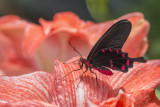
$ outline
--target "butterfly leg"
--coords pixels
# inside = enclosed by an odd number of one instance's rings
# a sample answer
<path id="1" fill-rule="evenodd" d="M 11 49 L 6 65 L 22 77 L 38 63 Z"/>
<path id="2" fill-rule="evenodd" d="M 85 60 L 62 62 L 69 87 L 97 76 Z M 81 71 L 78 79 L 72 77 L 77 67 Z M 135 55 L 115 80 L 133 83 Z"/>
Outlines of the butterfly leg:
<path id="1" fill-rule="evenodd" d="M 99 86 L 98 81 L 96 73 L 92 71 L 91 67 L 89 68 L 91 73 L 93 73 L 96 77 L 96 82 L 99 88 L 100 88 L 100 84 Z"/>
<path id="2" fill-rule="evenodd" d="M 77 71 L 82 69 L 84 64 L 83 62 L 79 61 L 80 68 L 79 69 L 73 70 L 61 78 L 62 80 L 64 78 L 73 72 Z"/>
<path id="3" fill-rule="evenodd" d="M 78 87 L 78 86 L 80 83 L 82 79 L 84 74 L 88 71 L 88 65 L 86 63 L 85 66 L 86 69 L 82 74 L 80 78 L 80 80 L 78 84 L 77 85 L 76 90 Z"/>

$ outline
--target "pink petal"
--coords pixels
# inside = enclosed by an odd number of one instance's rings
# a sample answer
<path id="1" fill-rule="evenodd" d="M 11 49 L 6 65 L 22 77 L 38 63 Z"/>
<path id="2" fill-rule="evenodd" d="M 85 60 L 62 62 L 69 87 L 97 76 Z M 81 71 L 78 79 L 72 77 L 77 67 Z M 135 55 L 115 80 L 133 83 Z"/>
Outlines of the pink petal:
<path id="1" fill-rule="evenodd" d="M 10 15 L 6 16 L 0 17 L 0 32 L 4 34 L 7 37 L 11 39 L 14 44 L 12 44 L 19 48 L 19 50 L 23 50 L 24 51 L 19 51 L 25 55 L 31 55 L 31 53 L 33 54 L 44 38 L 43 32 L 40 26 L 26 21 L 16 16 L 13 16 Z M 27 54 L 25 53 L 29 51 L 32 51 L 28 53 Z M 27 45 L 30 43 L 30 44 L 28 47 Z M 31 50 L 31 47 L 35 49 L 33 49 Z M 23 42 L 23 47 L 22 45 Z"/>
<path id="2" fill-rule="evenodd" d="M 53 21 L 46 21 L 43 19 L 41 17 L 39 21 L 44 29 L 46 36 L 51 36 L 51 32 L 53 35 L 53 33 L 64 32 L 66 31 L 72 33 L 76 33 L 78 29 L 79 29 L 89 26 L 93 24 L 94 23 L 90 21 L 86 21 L 86 22 L 82 20 L 75 14 L 71 12 L 62 12 L 60 13 L 56 13 L 54 17 L 53 16 Z"/>
<path id="3" fill-rule="evenodd" d="M 55 95 L 52 97 L 55 99 L 60 99 L 56 102 L 58 103 L 58 101 L 60 105 L 66 104 L 70 105 L 75 106 L 75 104 L 81 105 L 81 106 L 86 104 L 88 98 L 92 101 L 97 100 L 102 101 L 110 97 L 113 97 L 114 95 L 113 91 L 109 84 L 107 83 L 108 79 L 103 75 L 98 75 L 100 74 L 96 72 L 98 77 L 98 82 L 101 88 L 98 87 L 95 79 L 95 75 L 89 72 L 89 71 L 84 74 L 83 78 L 78 87 L 77 87 L 77 85 L 80 80 L 80 77 L 84 70 L 80 70 L 72 73 L 64 78 L 62 77 L 64 76 L 73 70 L 74 70 L 79 68 L 78 64 L 64 64 L 60 62 L 57 60 L 55 60 L 55 71 L 57 72 L 53 72 L 52 76 L 54 81 L 54 83 L 57 87 L 54 88 L 52 92 L 55 92 L 51 95 Z M 69 61 L 70 62 L 77 59 L 78 58 L 74 58 Z M 59 81 L 55 81 L 58 79 L 60 79 Z M 55 93 L 59 93 L 60 94 L 55 94 Z M 77 88 L 76 90 L 76 86 Z M 69 101 L 71 102 L 68 102 Z"/>
<path id="4" fill-rule="evenodd" d="M 42 101 L 36 100 L 24 100 L 26 101 L 21 101 L 9 103 L 5 103 L 1 102 L 3 103 L 0 102 L 0 106 L 3 107 L 58 107 L 58 106 L 54 104 L 50 104 Z"/>
<path id="5" fill-rule="evenodd" d="M 61 60 L 65 61 L 77 55 L 69 45 L 69 39 L 71 42 L 76 41 L 75 47 L 79 49 L 77 50 L 83 50 L 84 53 L 88 53 L 88 51 L 85 51 L 90 47 L 89 44 L 87 42 L 88 40 L 83 35 L 79 34 L 79 30 L 82 29 L 84 29 L 89 26 L 93 25 L 93 22 L 89 21 L 84 21 L 80 19 L 77 15 L 71 12 L 61 12 L 63 13 L 58 13 L 54 15 L 53 21 L 46 21 L 43 19 L 41 19 L 39 20 L 42 25 L 45 34 L 48 38 L 44 43 L 40 49 L 40 50 L 44 52 L 45 56 L 46 54 L 50 57 L 45 59 L 47 60 L 51 63 L 50 59 L 53 58 L 57 57 Z"/>
<path id="6" fill-rule="evenodd" d="M 125 94 L 118 94 L 118 90 L 120 89 L 112 90 L 112 87 L 110 87 L 108 79 L 109 76 L 104 75 L 94 70 L 94 71 L 97 75 L 98 79 L 98 82 L 100 86 L 100 89 L 98 86 L 96 82 L 95 75 L 88 71 L 83 76 L 83 78 L 80 83 L 78 87 L 77 86 L 78 82 L 79 83 L 82 73 L 86 70 L 85 69 L 73 72 L 69 75 L 66 75 L 70 72 L 74 70 L 79 68 L 79 65 L 75 63 L 68 64 L 64 64 L 57 60 L 55 60 L 55 71 L 57 72 L 53 72 L 52 75 L 54 83 L 55 86 L 51 92 L 54 92 L 51 94 L 55 96 L 51 97 L 53 98 L 56 104 L 61 106 L 65 104 L 69 106 L 82 106 L 101 105 L 133 105 L 134 99 Z M 78 57 L 75 57 L 70 60 L 67 63 L 74 61 L 78 59 Z M 58 93 L 60 94 L 55 94 Z M 99 103 L 96 102 L 98 101 Z"/>
<path id="7" fill-rule="evenodd" d="M 160 84 L 159 85 L 160 81 L 160 60 L 152 60 L 145 63 L 137 64 L 135 64 L 135 67 L 130 69 L 129 72 L 128 72 L 125 74 L 118 72 L 117 72 L 110 78 L 110 82 L 114 90 L 115 89 L 122 87 L 124 91 L 125 92 L 132 95 L 135 99 L 136 101 L 135 105 L 137 106 L 141 106 L 149 104 L 150 106 L 150 103 L 154 104 L 158 106 L 160 105 L 160 102 L 155 95 L 155 90 Z"/>
<path id="8" fill-rule="evenodd" d="M 37 25 L 33 25 L 35 26 L 28 26 L 25 28 L 24 37 L 22 43 L 22 47 L 24 50 L 24 54 L 22 55 L 27 56 L 32 56 L 39 47 L 44 40 L 45 38 L 44 34 L 43 33 L 45 32 L 43 32 L 41 27 Z"/>
<path id="9" fill-rule="evenodd" d="M 81 20 L 77 15 L 73 13 L 68 11 L 68 12 L 57 13 L 54 17 L 53 20 L 53 22 L 58 23 L 53 26 L 58 26 L 63 27 L 61 26 L 65 27 L 63 26 L 69 26 L 75 28 L 79 28 L 77 29 L 84 27 L 89 26 L 87 25 L 91 25 L 94 24 L 90 21 L 84 22 L 86 21 Z"/>
<path id="10" fill-rule="evenodd" d="M 143 56 L 146 52 L 148 48 L 148 42 L 147 35 L 149 31 L 150 26 L 149 22 L 145 20 L 143 14 L 138 12 L 135 12 L 133 17 L 129 17 L 129 15 L 132 15 L 130 14 L 126 15 L 120 18 L 126 18 L 132 22 L 132 26 L 133 26 L 129 37 L 123 47 L 122 50 L 128 52 L 128 53 L 130 57 L 134 57 Z"/>
<path id="11" fill-rule="evenodd" d="M 5 24 L 9 22 L 14 22 L 12 21 L 20 20 L 20 17 L 13 15 L 9 15 L 1 17 L 0 18 L 0 24 Z"/>
<path id="12" fill-rule="evenodd" d="M 70 40 L 73 45 L 82 55 L 87 56 L 92 48 L 100 37 L 101 37 L 106 30 L 119 20 L 126 19 L 130 20 L 133 25 L 133 30 L 128 40 L 125 44 L 123 50 L 123 51 L 128 52 L 129 52 L 129 56 L 134 57 L 139 56 L 143 56 L 146 51 L 148 47 L 148 43 L 146 38 L 149 28 L 149 24 L 144 18 L 142 13 L 138 13 L 138 12 L 128 14 L 121 17 L 117 19 L 100 23 L 95 23 L 88 21 L 84 21 L 80 19 L 77 15 L 71 12 L 61 12 L 63 13 L 58 13 L 54 16 L 53 21 L 46 21 L 43 19 L 39 20 L 42 26 L 45 36 L 48 37 L 40 48 L 41 56 L 45 56 L 43 61 L 48 62 L 48 65 L 50 69 L 52 65 L 52 59 L 56 57 L 62 61 L 65 61 L 73 57 L 78 55 L 69 44 Z M 139 39 L 136 41 L 137 37 Z"/>
<path id="13" fill-rule="evenodd" d="M 124 92 L 119 92 L 118 96 L 111 98 L 106 100 L 101 103 L 100 103 L 97 101 L 93 102 L 93 103 L 90 103 L 90 106 L 92 104 L 93 105 L 94 102 L 94 107 L 96 104 L 96 106 L 107 107 L 133 107 L 134 105 L 134 101 L 135 101 L 133 97 L 128 94 L 122 93 Z"/>
<path id="14" fill-rule="evenodd" d="M 37 102 L 40 104 L 46 103 L 50 103 L 52 102 L 52 98 L 50 94 L 50 76 L 52 76 L 48 73 L 39 71 L 30 74 L 18 76 L 11 76 L 13 77 L 4 76 L 0 77 L 0 103 L 1 105 L 6 104 L 18 104 L 16 105 L 22 104 L 26 105 L 27 102 L 31 104 L 33 104 Z"/>
<path id="15" fill-rule="evenodd" d="M 0 68 L 4 71 L 5 71 L 4 75 L 17 75 L 25 73 L 32 72 L 39 69 L 38 63 L 36 61 L 35 56 L 32 58 L 27 58 L 32 55 L 39 46 L 42 41 L 44 38 L 43 33 L 40 26 L 26 21 L 16 16 L 8 15 L 10 16 L 6 16 L 0 17 L 0 55 Z"/>
<path id="16" fill-rule="evenodd" d="M 130 57 L 134 57 L 143 56 L 145 52 L 146 52 L 148 47 L 147 36 L 149 29 L 150 26 L 148 21 L 145 20 L 143 14 L 138 12 L 134 12 L 136 13 L 130 13 L 123 16 L 117 19 L 111 21 L 107 21 L 102 23 L 98 23 L 88 27 L 80 31 L 82 34 L 87 35 L 89 35 L 85 37 L 88 37 L 89 45 L 90 43 L 92 47 L 97 41 L 112 25 L 118 21 L 123 19 L 127 19 L 131 21 L 132 25 L 132 29 L 131 33 L 129 37 L 124 45 L 122 50 L 126 52 L 128 52 Z"/>
<path id="17" fill-rule="evenodd" d="M 110 104 L 111 105 L 123 105 L 127 107 L 126 105 L 130 106 L 136 105 L 134 106 L 154 105 L 159 106 L 160 104 L 159 100 L 157 99 L 155 95 L 155 91 L 156 87 L 158 87 L 160 82 L 159 67 L 160 61 L 158 60 L 149 61 L 145 63 L 137 64 L 126 73 L 115 71 L 113 76 L 107 76 L 100 73 L 94 70 L 94 71 L 97 75 L 98 79 L 98 83 L 99 83 L 101 88 L 98 88 L 97 83 L 96 85 L 95 75 L 91 74 L 89 71 L 85 73 L 81 82 L 77 90 L 75 89 L 80 79 L 81 75 L 85 70 L 85 68 L 82 70 L 76 71 L 72 73 L 64 78 L 62 77 L 64 76 L 73 70 L 78 69 L 79 65 L 75 63 L 68 64 L 64 64 L 56 60 L 55 63 L 55 71 L 58 71 L 53 73 L 53 80 L 54 80 L 57 87 L 51 92 L 60 93 L 60 95 L 53 94 L 51 95 L 56 95 L 52 98 L 56 99 L 55 98 L 61 99 L 57 101 L 56 102 L 60 101 L 62 105 L 65 103 L 69 105 L 72 105 L 77 104 L 77 98 L 79 102 L 80 101 L 81 101 L 77 96 L 81 95 L 83 99 L 81 103 L 79 104 L 90 105 L 103 105 L 105 106 Z M 120 95 L 120 97 L 118 97 L 119 88 L 120 89 L 124 90 L 124 94 Z M 78 59 L 78 57 L 70 60 L 67 63 L 74 61 Z M 72 95 L 68 94 L 73 91 Z M 55 80 L 59 79 L 62 81 L 57 81 Z M 70 103 L 67 103 L 68 100 L 71 101 Z M 109 86 L 111 85 L 112 87 Z"/>
<path id="18" fill-rule="evenodd" d="M 4 34 L 0 32 L 0 67 L 2 71 L 6 71 L 2 73 L 4 74 L 2 75 L 17 75 L 25 73 L 32 72 L 36 69 L 37 69 L 37 68 L 33 59 L 29 58 L 27 59 L 23 57 L 21 52 L 17 48 L 14 44 L 13 46 L 14 41 L 8 37 Z"/>

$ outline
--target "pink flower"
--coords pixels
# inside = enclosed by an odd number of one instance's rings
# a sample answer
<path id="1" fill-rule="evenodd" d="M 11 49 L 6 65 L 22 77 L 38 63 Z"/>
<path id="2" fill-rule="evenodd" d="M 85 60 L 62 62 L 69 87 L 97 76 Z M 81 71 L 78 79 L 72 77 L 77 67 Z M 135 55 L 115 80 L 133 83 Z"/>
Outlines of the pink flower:
<path id="1" fill-rule="evenodd" d="M 56 56 L 59 60 L 65 61 L 73 57 L 73 56 L 77 56 L 77 53 L 70 47 L 68 42 L 71 41 L 74 46 L 79 50 L 82 55 L 87 56 L 92 47 L 105 31 L 112 25 L 118 21 L 122 19 L 127 19 L 131 21 L 133 25 L 133 28 L 131 34 L 128 39 L 123 48 L 123 51 L 129 52 L 130 57 L 134 57 L 143 56 L 146 51 L 148 46 L 147 37 L 146 38 L 149 28 L 149 23 L 143 18 L 143 14 L 138 12 L 125 15 L 115 20 L 101 23 L 94 23 L 90 21 L 86 21 L 81 20 L 78 16 L 71 12 L 61 12 L 63 13 L 58 13 L 54 16 L 53 21 L 47 21 L 40 19 L 41 25 L 34 24 L 26 21 L 16 16 L 5 16 L 0 18 L 0 52 L 1 56 L 0 57 L 0 61 L 1 75 L 19 75 L 25 73 L 32 72 L 38 70 L 52 71 L 53 65 L 52 67 L 53 60 Z"/>
<path id="2" fill-rule="evenodd" d="M 85 69 L 72 73 L 72 74 L 65 78 L 63 82 L 61 82 L 62 87 L 64 86 L 68 88 L 67 91 L 72 90 L 73 94 L 72 95 L 76 96 L 76 99 L 80 97 L 83 98 L 84 102 L 80 104 L 90 105 L 107 106 L 111 106 L 116 107 L 114 106 L 121 107 L 119 106 L 126 107 L 133 106 L 133 105 L 137 107 L 138 106 L 142 107 L 143 106 L 159 106 L 160 102 L 157 98 L 155 94 L 155 88 L 159 86 L 160 78 L 160 73 L 159 75 L 160 69 L 160 60 L 152 60 L 145 63 L 134 64 L 136 65 L 134 67 L 130 69 L 128 73 L 124 73 L 115 71 L 113 75 L 114 76 L 107 76 L 95 71 L 98 77 L 98 84 L 99 82 L 101 88 L 98 87 L 96 82 L 95 75 L 91 73 L 88 71 L 84 76 L 77 90 L 75 89 L 79 81 L 81 76 Z M 56 60 L 55 63 L 55 70 L 60 72 L 55 72 L 53 73 L 55 78 L 58 77 L 62 77 L 67 74 L 71 71 L 77 69 L 75 68 L 79 68 L 78 65 L 74 64 L 64 64 Z M 67 62 L 71 62 L 77 59 L 78 58 L 74 58 Z M 66 92 L 65 88 L 64 91 L 62 89 L 61 92 Z M 61 84 L 58 81 L 57 84 Z M 73 97 L 68 97 L 71 98 Z M 80 100 L 75 100 L 78 101 Z"/>
<path id="3" fill-rule="evenodd" d="M 29 54 L 37 49 L 39 45 L 44 39 L 43 33 L 40 26 L 36 25 L 21 19 L 20 18 L 16 16 L 9 15 L 7 16 L 0 17 L 0 69 L 1 75 L 17 75 L 25 73 L 32 72 L 36 70 L 38 70 L 38 62 L 36 62 L 36 57 L 29 57 Z"/>
<path id="4" fill-rule="evenodd" d="M 95 23 L 88 21 L 84 22 L 86 21 L 81 20 L 78 16 L 71 12 L 61 12 L 63 13 L 58 13 L 54 16 L 53 21 L 45 21 L 44 19 L 40 19 L 40 22 L 45 32 L 45 35 L 49 38 L 44 42 L 45 47 L 43 49 L 46 51 L 43 51 L 45 55 L 50 54 L 47 56 L 53 57 L 53 55 L 58 56 L 60 56 L 58 58 L 63 61 L 65 61 L 77 55 L 69 45 L 68 42 L 71 41 L 74 45 L 82 54 L 82 55 L 87 56 L 93 46 L 97 41 L 103 34 L 103 33 L 115 23 L 120 20 L 125 19 L 127 19 L 131 21 L 133 26 L 132 27 L 132 31 L 129 37 L 127 42 L 125 44 L 123 50 L 128 52 L 131 57 L 143 56 L 146 51 L 148 47 L 147 36 L 149 29 L 149 25 L 148 21 L 145 20 L 143 14 L 138 12 L 128 14 L 121 17 L 115 20 L 103 22 L 104 23 Z M 46 50 L 46 46 L 48 47 Z M 127 48 L 130 47 L 132 48 Z M 132 52 L 135 51 L 137 52 Z"/>
<path id="5" fill-rule="evenodd" d="M 136 63 L 134 67 L 130 69 L 128 73 L 124 73 L 116 71 L 114 72 L 113 76 L 106 76 L 94 70 L 98 77 L 98 82 L 101 88 L 98 87 L 94 75 L 88 71 L 83 78 L 77 89 L 76 90 L 77 84 L 84 69 L 74 72 L 66 77 L 62 78 L 65 75 L 75 69 L 79 68 L 79 65 L 74 63 L 68 64 L 64 64 L 60 61 L 56 59 L 53 66 L 53 58 L 57 56 L 61 60 L 65 60 L 73 58 L 66 62 L 71 62 L 80 57 L 72 57 L 77 55 L 69 45 L 68 42 L 71 41 L 74 46 L 80 51 L 82 55 L 87 56 L 90 50 L 95 43 L 108 28 L 121 19 L 126 19 L 130 20 L 133 26 L 132 31 L 128 39 L 123 48 L 123 51 L 129 52 L 129 56 L 134 57 L 143 56 L 148 48 L 147 35 L 149 28 L 149 23 L 143 18 L 143 14 L 138 12 L 125 15 L 115 20 L 99 23 L 94 23 L 90 21 L 83 21 L 73 13 L 69 12 L 62 12 L 64 13 L 59 13 L 54 16 L 53 21 L 45 21 L 44 19 L 40 19 L 41 26 L 23 20 L 16 16 L 5 16 L 0 18 L 0 68 L 2 75 L 8 75 L 0 77 L 0 106 L 46 106 L 50 107 L 59 106 L 108 106 L 115 107 L 146 106 L 159 106 L 160 102 L 155 95 L 155 89 L 159 86 L 160 80 L 160 60 L 152 60 L 145 63 Z M 38 70 L 50 69 L 51 66 L 55 69 L 50 73 Z M 20 74 L 31 72 L 34 72 L 27 74 L 21 75 Z M 20 76 L 7 76 L 9 75 L 18 75 Z"/>
<path id="6" fill-rule="evenodd" d="M 73 73 L 66 77 L 67 78 L 62 79 L 62 77 L 74 69 L 78 68 L 78 65 L 74 64 L 65 64 L 55 59 L 55 71 L 52 72 L 52 74 L 40 71 L 32 73 L 19 76 L 11 76 L 13 77 L 4 76 L 0 77 L 0 105 L 16 106 L 26 106 L 30 105 L 37 106 L 75 106 L 105 106 L 111 106 L 116 107 L 114 106 L 120 107 L 120 106 L 124 107 L 135 106 L 151 106 L 158 107 L 160 104 L 159 100 L 155 97 L 155 89 L 159 86 L 160 80 L 160 60 L 153 60 L 146 62 L 148 63 L 135 64 L 135 67 L 130 69 L 128 73 L 124 73 L 115 71 L 113 76 L 107 76 L 95 71 L 98 77 L 98 82 L 101 88 L 98 87 L 96 83 L 95 76 L 88 71 L 84 76 L 82 80 L 77 89 L 76 88 L 83 70 L 78 71 Z M 69 62 L 77 59 L 79 57 L 73 57 Z"/>

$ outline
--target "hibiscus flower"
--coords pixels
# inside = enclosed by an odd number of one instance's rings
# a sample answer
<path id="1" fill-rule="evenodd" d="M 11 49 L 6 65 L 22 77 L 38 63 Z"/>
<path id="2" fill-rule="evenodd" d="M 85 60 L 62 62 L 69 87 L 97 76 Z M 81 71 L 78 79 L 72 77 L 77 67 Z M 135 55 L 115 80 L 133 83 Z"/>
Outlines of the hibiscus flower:
<path id="1" fill-rule="evenodd" d="M 106 76 L 94 70 L 98 77 L 98 82 L 101 88 L 98 87 L 94 75 L 88 71 L 85 74 L 77 89 L 76 88 L 82 73 L 83 73 L 84 69 L 74 72 L 66 77 L 61 78 L 73 70 L 79 68 L 79 65 L 74 63 L 68 64 L 61 62 L 73 57 L 73 58 L 66 62 L 71 62 L 78 59 L 80 57 L 74 57 L 76 54 L 68 44 L 68 40 L 72 41 L 76 48 L 80 51 L 83 56 L 87 55 L 95 43 L 108 28 L 121 19 L 126 19 L 130 20 L 133 26 L 132 31 L 122 50 L 127 51 L 130 57 L 136 57 L 144 55 L 148 46 L 147 39 L 147 35 L 149 28 L 149 23 L 143 18 L 143 14 L 138 12 L 125 15 L 115 20 L 99 23 L 94 23 L 90 21 L 85 22 L 72 12 L 64 12 L 62 13 L 57 13 L 54 17 L 52 21 L 45 21 L 44 19 L 40 19 L 41 26 L 26 21 L 14 16 L 7 16 L 0 18 L 0 40 L 0 48 L 1 52 L 0 61 L 0 67 L 2 75 L 7 75 L 0 77 L 0 106 L 46 106 L 50 107 L 63 106 L 79 106 L 77 107 L 87 106 L 91 107 L 96 106 L 124 107 L 139 106 L 159 106 L 160 103 L 155 94 L 155 89 L 159 86 L 160 80 L 160 60 L 151 60 L 144 63 L 135 63 L 134 67 L 132 68 L 126 73 L 115 71 L 112 76 Z M 54 66 L 52 73 L 36 70 L 42 70 L 41 65 L 44 67 Z M 53 59 L 56 55 L 61 61 L 55 59 L 53 64 Z M 19 76 L 7 76 L 10 75 L 15 75 L 17 72 Z M 27 72 L 28 74 L 20 75 Z"/>

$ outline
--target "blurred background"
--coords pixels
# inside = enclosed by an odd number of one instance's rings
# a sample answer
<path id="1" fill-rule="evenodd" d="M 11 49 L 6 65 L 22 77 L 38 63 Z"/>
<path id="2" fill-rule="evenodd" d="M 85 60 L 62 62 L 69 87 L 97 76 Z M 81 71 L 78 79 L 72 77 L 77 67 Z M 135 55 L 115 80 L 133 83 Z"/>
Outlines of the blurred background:
<path id="1" fill-rule="evenodd" d="M 148 36 L 149 40 L 149 47 L 148 51 L 145 56 L 148 59 L 160 59 L 160 29 L 159 31 L 160 25 L 160 20 L 159 22 L 160 16 L 159 12 L 160 8 L 160 1 L 158 0 L 98 0 L 99 2 L 96 0 L 0 0 L 0 16 L 11 14 L 17 15 L 32 22 L 37 23 L 38 23 L 38 19 L 41 17 L 47 20 L 52 20 L 54 14 L 58 12 L 69 11 L 71 11 L 77 14 L 81 19 L 86 20 L 91 20 L 95 22 L 99 22 L 114 19 L 131 12 L 136 12 L 138 11 L 143 13 L 145 17 L 145 19 L 149 20 L 149 21 L 151 25 L 150 31 Z M 97 13 L 101 13 L 98 16 Z"/>
<path id="2" fill-rule="evenodd" d="M 150 31 L 148 36 L 149 40 L 149 48 L 145 56 L 148 59 L 160 59 L 160 20 L 160 16 L 159 12 L 160 8 L 160 0 L 0 0 L 0 16 L 11 14 L 17 15 L 25 19 L 35 23 L 38 23 L 38 19 L 41 17 L 47 20 L 52 20 L 54 14 L 58 12 L 69 11 L 71 11 L 77 14 L 81 19 L 86 20 L 91 20 L 95 22 L 99 22 L 103 21 L 110 20 L 117 18 L 125 14 L 132 12 L 142 12 L 147 20 L 150 22 L 151 26 Z M 156 91 L 157 94 L 160 94 L 160 92 Z M 97 11 L 98 15 L 94 13 L 96 13 Z"/>

